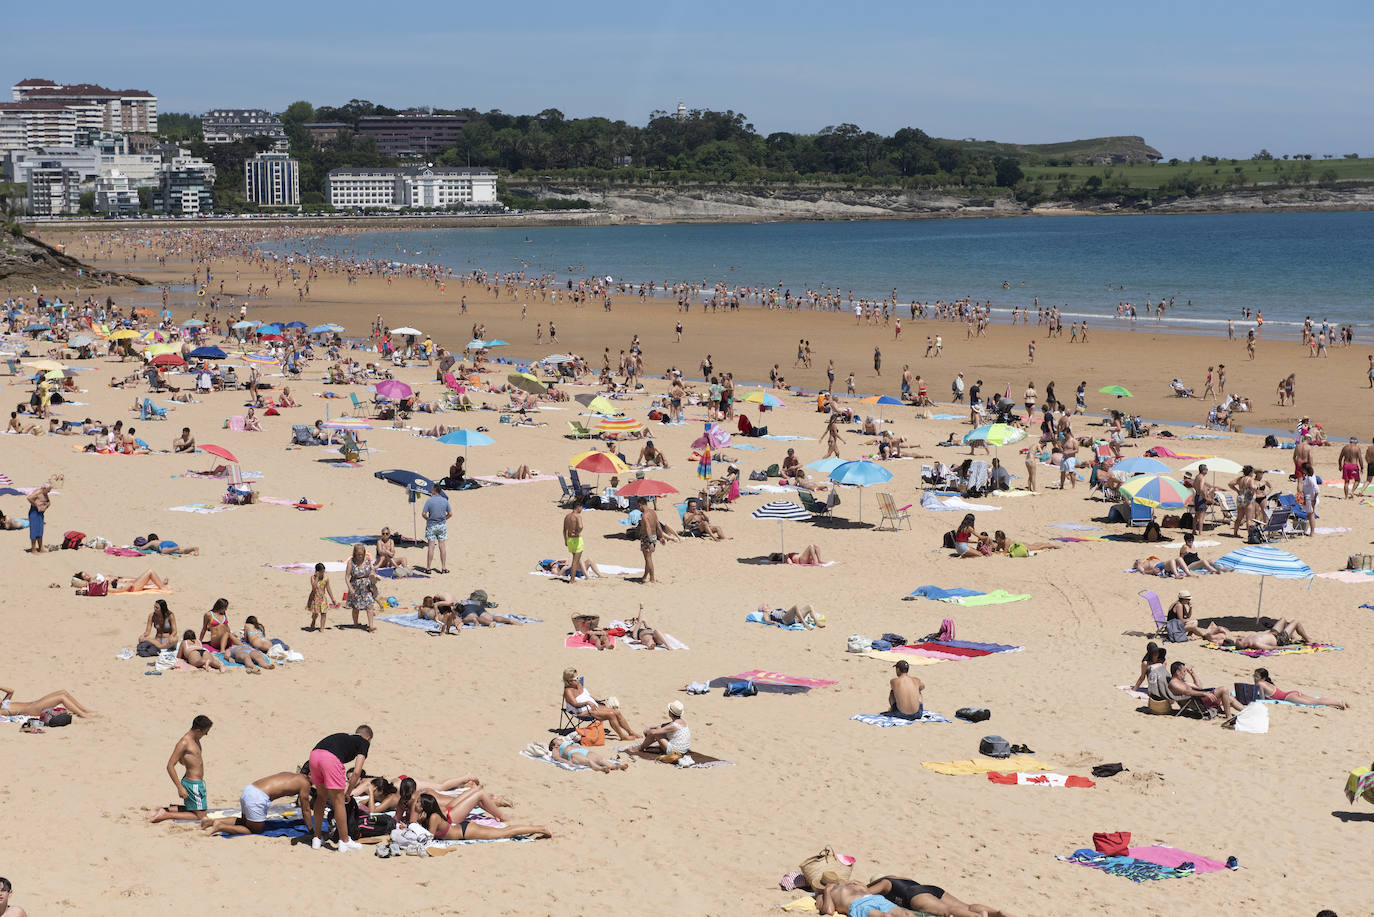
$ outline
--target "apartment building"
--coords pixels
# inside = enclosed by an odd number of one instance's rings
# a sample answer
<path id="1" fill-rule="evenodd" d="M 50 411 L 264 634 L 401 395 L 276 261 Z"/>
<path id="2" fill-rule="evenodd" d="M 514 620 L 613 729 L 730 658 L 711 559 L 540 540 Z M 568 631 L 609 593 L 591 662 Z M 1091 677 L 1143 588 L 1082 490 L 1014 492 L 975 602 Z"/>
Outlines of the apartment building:
<path id="1" fill-rule="evenodd" d="M 401 158 L 431 158 L 456 145 L 461 131 L 468 120 L 466 116 L 436 115 L 421 113 L 403 113 L 390 116 L 365 116 L 359 119 L 356 130 L 359 135 L 373 137 L 380 154 Z"/>
<path id="2" fill-rule="evenodd" d="M 252 137 L 264 137 L 273 140 L 272 152 L 286 153 L 289 145 L 282 121 L 275 115 L 263 109 L 216 109 L 204 113 L 201 118 L 204 141 L 208 144 L 229 143 Z"/>
<path id="3" fill-rule="evenodd" d="M 114 169 L 103 175 L 96 180 L 94 188 L 94 209 L 96 213 L 112 216 L 136 216 L 140 209 L 140 201 L 137 187 L 120 170 Z"/>
<path id="4" fill-rule="evenodd" d="M 157 97 L 144 90 L 113 90 L 93 84 L 61 84 L 45 79 L 25 79 L 11 86 L 13 102 L 40 102 L 66 105 L 77 111 L 81 127 L 128 133 L 136 132 L 156 134 L 157 130 Z"/>
<path id="5" fill-rule="evenodd" d="M 299 162 L 283 153 L 261 153 L 244 162 L 246 199 L 263 206 L 298 206 L 300 202 L 299 179 Z"/>
<path id="6" fill-rule="evenodd" d="M 28 175 L 28 187 L 27 210 L 31 216 L 61 216 L 78 214 L 80 206 L 80 175 L 74 170 L 64 167 L 60 162 L 52 161 L 39 163 Z"/>
<path id="7" fill-rule="evenodd" d="M 496 174 L 490 170 L 479 168 L 441 168 L 426 165 L 403 168 L 348 168 L 331 170 L 326 181 L 326 198 L 333 207 L 344 210 L 359 210 L 417 208 L 449 208 L 496 204 Z"/>

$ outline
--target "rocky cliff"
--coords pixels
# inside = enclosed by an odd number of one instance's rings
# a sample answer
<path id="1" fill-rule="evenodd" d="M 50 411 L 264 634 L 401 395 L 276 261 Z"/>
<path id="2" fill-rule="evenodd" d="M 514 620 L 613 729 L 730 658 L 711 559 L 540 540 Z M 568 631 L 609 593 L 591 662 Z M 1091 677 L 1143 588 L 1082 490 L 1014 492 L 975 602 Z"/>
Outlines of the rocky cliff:
<path id="1" fill-rule="evenodd" d="M 73 288 L 82 284 L 83 278 L 98 278 L 106 285 L 147 285 L 147 280 L 129 275 L 98 271 L 29 235 L 15 233 L 4 227 L 0 227 L 0 289 L 37 286 L 41 289 L 46 285 Z M 86 279 L 84 285 L 91 286 L 96 283 L 96 279 Z"/>

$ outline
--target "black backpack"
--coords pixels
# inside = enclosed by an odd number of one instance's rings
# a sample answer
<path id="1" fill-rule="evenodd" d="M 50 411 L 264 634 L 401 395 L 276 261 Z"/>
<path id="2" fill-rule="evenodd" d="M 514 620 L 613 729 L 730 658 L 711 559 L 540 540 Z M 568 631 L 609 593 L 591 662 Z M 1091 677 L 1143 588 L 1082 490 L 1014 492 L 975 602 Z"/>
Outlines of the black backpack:
<path id="1" fill-rule="evenodd" d="M 996 758 L 1009 758 L 1011 754 L 1011 747 L 1009 742 L 1001 736 L 992 735 L 983 737 L 980 743 L 980 754 Z"/>

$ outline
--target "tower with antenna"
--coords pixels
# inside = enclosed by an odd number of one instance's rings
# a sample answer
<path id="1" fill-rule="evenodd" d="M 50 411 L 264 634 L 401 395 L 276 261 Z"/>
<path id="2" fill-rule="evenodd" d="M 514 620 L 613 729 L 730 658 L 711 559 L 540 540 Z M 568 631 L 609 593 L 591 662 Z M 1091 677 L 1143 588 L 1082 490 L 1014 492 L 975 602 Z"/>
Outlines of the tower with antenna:
<path id="1" fill-rule="evenodd" d="M 687 108 L 682 100 L 680 100 L 677 107 L 676 112 L 677 120 L 680 122 L 685 121 L 687 114 Z"/>

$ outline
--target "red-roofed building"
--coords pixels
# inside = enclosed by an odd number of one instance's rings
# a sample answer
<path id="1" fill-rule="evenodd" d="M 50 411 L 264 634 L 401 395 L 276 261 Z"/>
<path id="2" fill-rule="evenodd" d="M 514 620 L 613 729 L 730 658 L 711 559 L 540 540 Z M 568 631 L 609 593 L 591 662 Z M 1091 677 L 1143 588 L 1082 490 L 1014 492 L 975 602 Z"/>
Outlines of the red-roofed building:
<path id="1" fill-rule="evenodd" d="M 61 84 L 43 78 L 29 78 L 12 85 L 13 102 L 37 102 L 62 103 L 76 107 L 80 114 L 79 129 L 90 129 L 130 133 L 157 133 L 157 98 L 149 92 L 135 89 L 113 90 L 94 84 Z"/>

